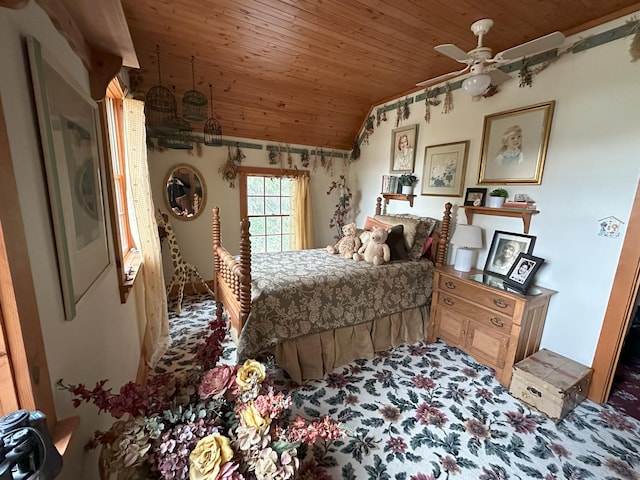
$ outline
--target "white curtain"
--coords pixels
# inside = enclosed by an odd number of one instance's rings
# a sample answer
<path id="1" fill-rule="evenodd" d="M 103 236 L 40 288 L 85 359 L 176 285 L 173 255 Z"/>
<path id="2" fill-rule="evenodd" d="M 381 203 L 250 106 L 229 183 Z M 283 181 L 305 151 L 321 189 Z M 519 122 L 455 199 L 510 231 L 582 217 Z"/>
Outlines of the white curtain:
<path id="1" fill-rule="evenodd" d="M 144 289 L 144 305 L 140 305 L 139 311 L 144 310 L 146 321 L 143 348 L 146 362 L 151 368 L 155 365 L 169 347 L 170 341 L 168 319 L 167 299 L 165 290 L 161 251 L 157 225 L 155 219 L 155 209 L 152 198 L 147 158 L 145 121 L 144 114 L 144 103 L 138 100 L 124 99 L 125 137 L 127 156 L 127 195 L 131 228 L 142 257 L 142 277 Z"/>

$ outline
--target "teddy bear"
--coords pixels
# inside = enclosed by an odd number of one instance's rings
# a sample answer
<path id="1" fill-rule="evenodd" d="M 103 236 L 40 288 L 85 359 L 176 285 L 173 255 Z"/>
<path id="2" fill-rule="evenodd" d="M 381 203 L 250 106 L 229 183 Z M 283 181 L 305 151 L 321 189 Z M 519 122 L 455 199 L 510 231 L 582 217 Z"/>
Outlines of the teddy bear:
<path id="1" fill-rule="evenodd" d="M 356 253 L 362 244 L 361 240 L 356 234 L 356 223 L 345 224 L 342 228 L 343 236 L 334 246 L 330 245 L 326 247 L 328 252 L 332 254 L 340 254 L 347 258 L 352 258 L 354 253 Z"/>
<path id="2" fill-rule="evenodd" d="M 372 231 L 367 241 L 359 248 L 358 252 L 354 253 L 353 259 L 357 261 L 363 260 L 367 262 L 372 263 L 377 266 L 390 261 L 390 247 L 385 243 L 388 235 L 388 230 L 381 227 L 375 227 Z"/>

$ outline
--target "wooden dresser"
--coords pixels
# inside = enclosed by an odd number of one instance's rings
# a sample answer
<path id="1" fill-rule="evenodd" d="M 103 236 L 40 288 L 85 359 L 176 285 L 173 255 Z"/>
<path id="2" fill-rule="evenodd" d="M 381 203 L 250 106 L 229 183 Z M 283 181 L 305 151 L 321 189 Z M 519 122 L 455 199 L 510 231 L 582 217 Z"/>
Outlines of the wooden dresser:
<path id="1" fill-rule="evenodd" d="M 494 369 L 501 384 L 508 388 L 510 384 L 513 365 L 519 361 L 538 351 L 550 299 L 554 291 L 535 286 L 531 287 L 528 295 L 523 295 L 502 289 L 500 279 L 485 274 L 481 271 L 461 272 L 454 270 L 452 266 L 444 266 L 435 268 L 434 286 L 427 340 L 433 342 L 440 338 L 449 345 L 459 348 L 472 356 L 478 361 Z"/>

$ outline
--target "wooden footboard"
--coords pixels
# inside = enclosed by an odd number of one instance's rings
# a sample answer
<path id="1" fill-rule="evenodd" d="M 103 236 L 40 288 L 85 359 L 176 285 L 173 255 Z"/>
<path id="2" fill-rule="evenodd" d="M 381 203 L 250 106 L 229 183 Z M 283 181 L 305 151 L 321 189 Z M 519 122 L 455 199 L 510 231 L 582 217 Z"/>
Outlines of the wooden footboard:
<path id="1" fill-rule="evenodd" d="M 212 224 L 214 264 L 214 290 L 216 305 L 216 316 L 220 320 L 223 314 L 223 307 L 229 317 L 231 327 L 235 329 L 237 335 L 239 335 L 249 315 L 251 307 L 251 246 L 249 234 L 249 221 L 245 218 L 240 224 L 241 228 L 240 250 L 238 260 L 221 245 L 221 238 L 219 208 L 214 206 Z M 435 234 L 434 242 L 437 246 L 435 261 L 435 265 L 443 265 L 446 261 L 452 204 L 448 202 L 445 206 L 440 231 Z M 378 198 L 376 204 L 376 214 L 380 214 L 382 210 L 381 205 L 382 199 Z"/>
<path id="2" fill-rule="evenodd" d="M 213 211 L 212 229 L 213 237 L 214 271 L 214 290 L 216 305 L 216 316 L 218 320 L 222 319 L 223 307 L 229 317 L 231 327 L 239 334 L 250 313 L 251 295 L 251 246 L 249 236 L 249 221 L 245 218 L 240 224 L 241 230 L 240 251 L 238 260 L 223 247 L 221 243 L 219 208 L 215 207 Z"/>

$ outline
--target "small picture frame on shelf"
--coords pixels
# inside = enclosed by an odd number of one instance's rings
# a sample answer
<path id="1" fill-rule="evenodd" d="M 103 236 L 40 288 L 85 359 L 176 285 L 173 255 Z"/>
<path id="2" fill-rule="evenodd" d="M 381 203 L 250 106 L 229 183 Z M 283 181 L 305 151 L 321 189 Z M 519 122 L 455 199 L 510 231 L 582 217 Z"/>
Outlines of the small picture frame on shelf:
<path id="1" fill-rule="evenodd" d="M 529 288 L 537 271 L 541 267 L 544 262 L 543 258 L 538 257 L 521 252 L 518 256 L 504 279 L 505 286 L 509 286 L 521 293 L 525 294 Z"/>
<path id="2" fill-rule="evenodd" d="M 464 206 L 485 206 L 485 204 L 487 193 L 487 188 L 467 188 L 465 194 L 464 202 Z"/>

